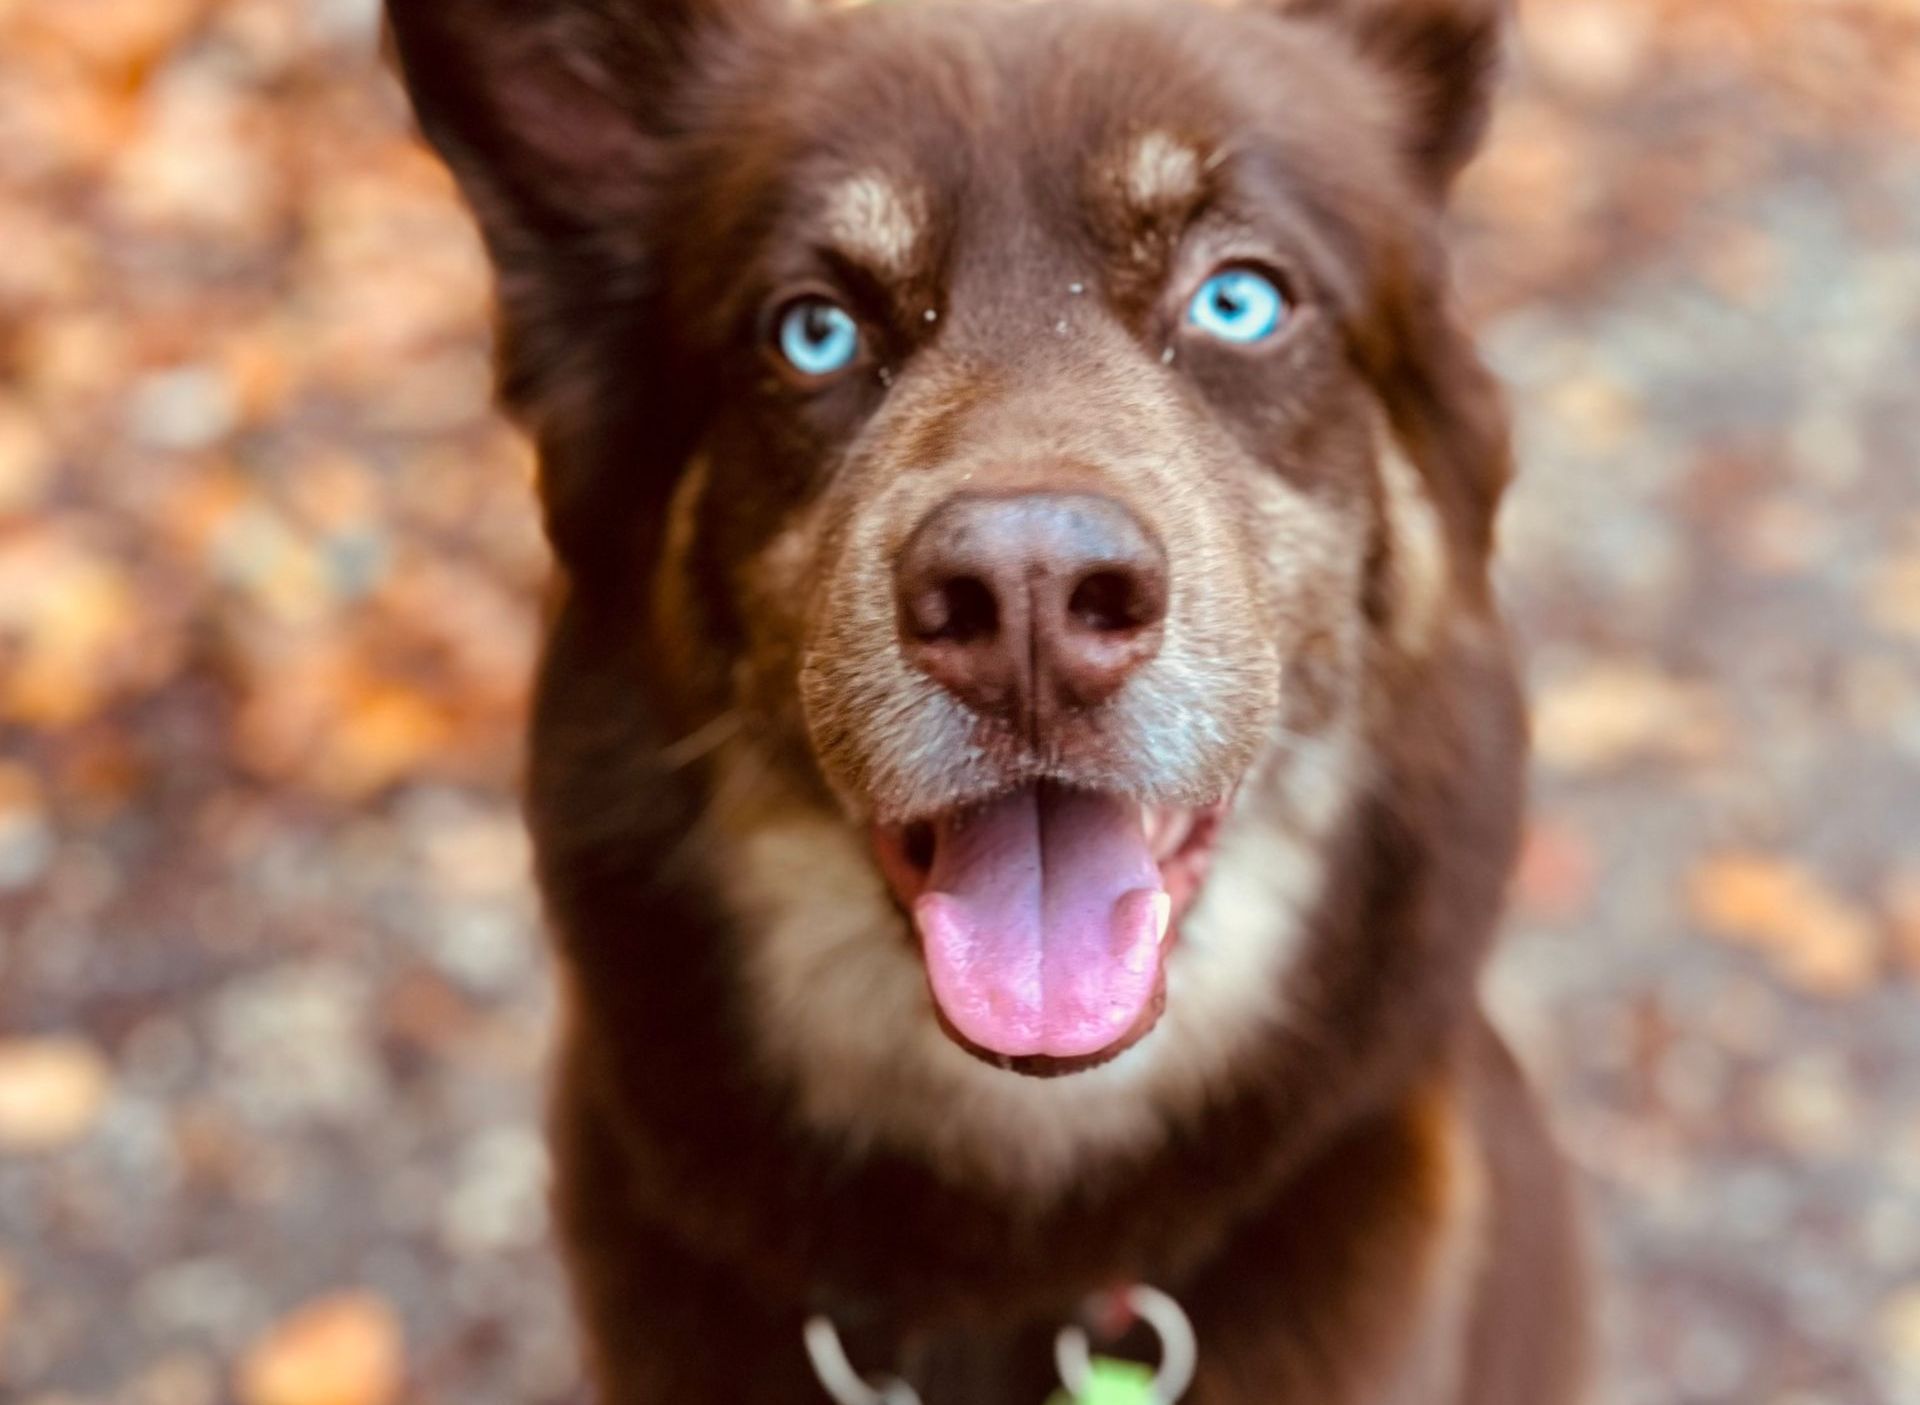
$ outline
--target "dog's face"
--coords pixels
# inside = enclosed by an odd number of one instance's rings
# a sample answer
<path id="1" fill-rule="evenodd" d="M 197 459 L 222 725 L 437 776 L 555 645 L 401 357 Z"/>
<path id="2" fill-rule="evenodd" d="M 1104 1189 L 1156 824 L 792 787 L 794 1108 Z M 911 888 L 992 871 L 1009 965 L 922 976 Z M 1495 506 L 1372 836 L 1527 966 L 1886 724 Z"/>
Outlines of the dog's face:
<path id="1" fill-rule="evenodd" d="M 417 106 L 474 199 L 502 274 L 507 394 L 540 436 L 549 523 L 575 586 L 645 612 L 656 706 L 684 733 L 727 738 L 718 764 L 838 814 L 907 923 L 876 938 L 919 953 L 930 1022 L 971 1053 L 1034 1072 L 1100 1064 L 1147 1034 L 1166 1003 L 1169 954 L 1241 809 L 1309 829 L 1330 823 L 1326 760 L 1383 720 L 1382 677 L 1428 647 L 1445 611 L 1480 608 L 1488 527 L 1506 456 L 1484 380 L 1443 310 L 1432 231 L 1447 184 L 1478 138 L 1497 27 L 1497 0 L 1272 0 L 1255 6 L 912 0 L 815 10 L 696 0 L 396 3 L 392 15 Z"/>

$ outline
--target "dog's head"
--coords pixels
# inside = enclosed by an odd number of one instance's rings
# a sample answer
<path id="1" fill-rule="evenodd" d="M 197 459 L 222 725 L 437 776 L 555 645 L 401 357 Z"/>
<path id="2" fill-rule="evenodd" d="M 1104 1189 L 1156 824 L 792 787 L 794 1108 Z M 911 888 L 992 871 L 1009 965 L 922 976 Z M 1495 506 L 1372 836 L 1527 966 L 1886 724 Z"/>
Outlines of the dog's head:
<path id="1" fill-rule="evenodd" d="M 1252 0 L 1234 9 L 1178 0 L 892 0 L 851 8 L 734 0 L 392 0 L 398 46 L 421 119 L 473 200 L 501 277 L 504 393 L 540 440 L 548 526 L 577 593 L 646 616 L 655 707 L 690 734 L 718 719 L 795 788 L 832 796 L 912 925 L 945 1030 L 974 1052 L 1051 1070 L 1110 1057 L 1150 1027 L 1164 1000 L 1164 957 L 1245 791 L 1282 813 L 1310 813 L 1308 752 L 1380 721 L 1370 681 L 1428 646 L 1443 612 L 1483 609 L 1491 516 L 1508 467 L 1500 417 L 1482 372 L 1447 314 L 1435 230 L 1448 185 L 1480 136 L 1500 0 Z"/>

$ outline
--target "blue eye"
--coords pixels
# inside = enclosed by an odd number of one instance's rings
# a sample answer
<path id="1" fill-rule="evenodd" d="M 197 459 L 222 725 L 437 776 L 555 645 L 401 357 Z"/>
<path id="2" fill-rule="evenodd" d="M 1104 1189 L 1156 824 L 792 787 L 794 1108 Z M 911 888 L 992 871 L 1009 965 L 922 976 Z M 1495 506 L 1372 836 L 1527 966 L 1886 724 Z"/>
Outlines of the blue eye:
<path id="1" fill-rule="evenodd" d="M 1276 331 L 1289 311 L 1285 297 L 1274 282 L 1264 275 L 1249 268 L 1229 268 L 1213 274 L 1198 290 L 1188 308 L 1189 322 L 1210 335 L 1229 342 L 1248 345 L 1265 339 Z"/>
<path id="2" fill-rule="evenodd" d="M 777 342 L 780 353 L 797 370 L 810 377 L 824 377 L 845 369 L 855 361 L 860 349 L 860 335 L 857 325 L 848 312 L 822 296 L 806 296 L 793 301 L 780 314 L 777 329 Z"/>

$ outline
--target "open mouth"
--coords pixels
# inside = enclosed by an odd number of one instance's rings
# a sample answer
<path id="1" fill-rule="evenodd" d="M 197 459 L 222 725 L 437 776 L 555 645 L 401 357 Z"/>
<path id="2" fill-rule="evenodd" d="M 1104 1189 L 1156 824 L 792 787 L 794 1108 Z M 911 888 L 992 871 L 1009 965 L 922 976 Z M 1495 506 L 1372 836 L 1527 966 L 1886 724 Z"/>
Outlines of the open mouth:
<path id="1" fill-rule="evenodd" d="M 990 1061 L 1036 1075 L 1076 1071 L 1113 1058 L 1151 1031 L 1164 1003 L 1165 962 L 1183 916 L 1199 890 L 1225 803 L 1201 809 L 1150 808 L 1128 798 L 1041 782 L 912 825 L 875 827 L 874 842 L 880 868 L 914 925 L 943 1025 L 962 1046 Z"/>

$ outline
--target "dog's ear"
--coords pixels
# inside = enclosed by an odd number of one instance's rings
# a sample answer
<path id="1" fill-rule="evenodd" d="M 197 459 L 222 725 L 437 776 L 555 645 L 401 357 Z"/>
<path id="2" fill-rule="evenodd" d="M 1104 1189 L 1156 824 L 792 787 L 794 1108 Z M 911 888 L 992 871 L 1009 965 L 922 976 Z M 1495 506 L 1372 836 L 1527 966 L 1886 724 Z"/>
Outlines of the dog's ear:
<path id="1" fill-rule="evenodd" d="M 475 210 L 494 256 L 505 265 L 555 244 L 570 244 L 628 222 L 646 207 L 656 139 L 672 127 L 675 94 L 708 49 L 736 28 L 752 0 L 387 0 L 391 41 L 424 135 L 447 161 Z"/>
<path id="2" fill-rule="evenodd" d="M 695 411 L 670 391 L 675 352 L 649 311 L 659 293 L 659 251 L 679 134 L 694 125 L 685 109 L 705 73 L 765 22 L 779 0 L 387 0 L 388 33 L 423 133 L 448 163 L 477 218 L 498 276 L 500 397 L 538 439 L 548 536 L 571 565 L 623 548 L 618 535 L 654 511 L 689 445 Z"/>
<path id="3" fill-rule="evenodd" d="M 1268 9 L 1329 27 L 1344 35 L 1367 61 L 1384 70 L 1401 94 L 1406 128 L 1406 152 L 1430 192 L 1441 197 L 1478 148 L 1486 130 L 1503 51 L 1511 0 L 1254 0 Z"/>

